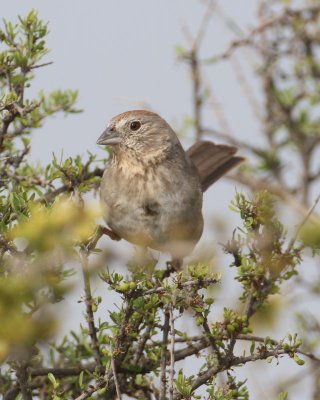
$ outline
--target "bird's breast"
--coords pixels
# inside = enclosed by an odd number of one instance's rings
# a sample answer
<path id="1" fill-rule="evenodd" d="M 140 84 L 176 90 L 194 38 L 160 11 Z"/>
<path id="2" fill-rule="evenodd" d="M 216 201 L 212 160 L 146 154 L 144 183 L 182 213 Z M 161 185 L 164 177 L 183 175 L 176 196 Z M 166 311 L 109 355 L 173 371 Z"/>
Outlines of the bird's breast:
<path id="1" fill-rule="evenodd" d="M 189 241 L 196 242 L 201 235 L 203 222 L 201 213 L 202 203 L 202 192 L 199 188 L 198 176 L 185 177 L 178 171 L 174 171 L 166 166 L 153 167 L 145 169 L 143 174 L 137 173 L 138 168 L 124 172 L 115 166 L 111 166 L 104 173 L 101 186 L 101 197 L 105 220 L 114 231 L 128 241 L 160 250 L 166 250 L 166 244 L 175 241 Z"/>

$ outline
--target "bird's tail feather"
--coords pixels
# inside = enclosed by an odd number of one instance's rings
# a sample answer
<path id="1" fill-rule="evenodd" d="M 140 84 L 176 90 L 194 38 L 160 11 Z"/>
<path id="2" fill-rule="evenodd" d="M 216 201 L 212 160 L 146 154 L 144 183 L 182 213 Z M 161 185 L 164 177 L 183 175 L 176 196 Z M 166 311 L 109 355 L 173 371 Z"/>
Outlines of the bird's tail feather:
<path id="1" fill-rule="evenodd" d="M 207 190 L 211 185 L 233 168 L 245 161 L 244 157 L 237 156 L 233 155 L 239 150 L 235 147 L 228 145 L 218 145 L 210 141 L 198 141 L 186 152 L 195 165 L 199 173 L 201 183 L 203 191 Z"/>

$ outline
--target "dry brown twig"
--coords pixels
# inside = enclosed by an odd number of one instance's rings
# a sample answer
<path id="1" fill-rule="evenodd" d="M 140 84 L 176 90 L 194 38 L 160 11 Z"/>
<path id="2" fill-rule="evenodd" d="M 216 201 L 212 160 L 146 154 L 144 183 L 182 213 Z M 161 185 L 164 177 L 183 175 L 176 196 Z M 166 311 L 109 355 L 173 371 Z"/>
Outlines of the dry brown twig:
<path id="1" fill-rule="evenodd" d="M 164 321 L 163 332 L 162 347 L 160 365 L 160 393 L 159 400 L 166 400 L 167 398 L 167 379 L 166 375 L 167 357 L 167 352 L 168 336 L 170 328 L 170 314 L 168 310 L 166 309 L 164 313 Z"/>
<path id="2" fill-rule="evenodd" d="M 174 390 L 174 386 L 175 366 L 175 353 L 174 355 L 175 349 L 175 332 L 174 323 L 173 312 L 173 308 L 171 305 L 169 309 L 170 330 L 170 338 L 171 342 L 170 347 L 170 367 L 169 388 L 169 400 L 173 400 Z"/>
<path id="3" fill-rule="evenodd" d="M 93 300 L 91 291 L 90 276 L 88 258 L 88 254 L 82 251 L 80 258 L 82 267 L 82 271 L 84 283 L 85 297 L 86 315 L 86 319 L 88 324 L 89 334 L 91 339 L 94 358 L 99 368 L 102 366 L 102 360 L 100 350 L 99 341 L 97 335 L 97 329 L 95 325 L 94 315 L 93 310 Z"/>
<path id="4" fill-rule="evenodd" d="M 122 398 L 119 384 L 117 376 L 116 368 L 115 363 L 114 356 L 112 356 L 111 359 L 111 366 L 113 374 L 115 386 L 118 400 L 121 400 Z"/>

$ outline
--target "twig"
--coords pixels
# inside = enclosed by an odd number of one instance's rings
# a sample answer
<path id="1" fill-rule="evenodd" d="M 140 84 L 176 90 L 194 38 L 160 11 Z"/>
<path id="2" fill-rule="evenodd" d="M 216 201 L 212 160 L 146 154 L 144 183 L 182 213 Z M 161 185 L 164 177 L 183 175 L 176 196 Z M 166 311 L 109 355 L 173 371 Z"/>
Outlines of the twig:
<path id="1" fill-rule="evenodd" d="M 180 289 L 188 287 L 202 287 L 202 285 L 208 286 L 209 285 L 220 282 L 219 281 L 219 279 L 215 278 L 206 278 L 204 279 L 192 280 L 181 283 L 177 283 L 177 288 Z M 144 292 L 143 291 L 143 295 L 147 295 L 156 293 L 158 294 L 163 293 L 169 290 L 171 288 L 165 287 L 159 287 L 151 289 L 150 289 Z"/>
<path id="2" fill-rule="evenodd" d="M 74 189 L 68 185 L 64 185 L 59 188 L 58 188 L 51 192 L 46 194 L 43 199 L 42 202 L 51 202 L 59 195 L 66 192 L 70 192 Z M 94 171 L 84 174 L 83 178 L 81 182 L 79 180 L 79 184 L 96 176 L 101 177 L 104 171 L 103 169 L 97 168 Z"/>
<path id="3" fill-rule="evenodd" d="M 33 398 L 31 389 L 28 383 L 28 377 L 29 379 L 28 372 L 28 367 L 26 363 L 24 362 L 20 364 L 20 361 L 19 364 L 16 368 L 16 373 L 17 379 L 19 384 L 22 397 L 23 400 L 32 400 Z"/>
<path id="4" fill-rule="evenodd" d="M 253 305 L 254 307 L 254 297 L 253 295 L 254 289 L 251 283 L 251 288 L 249 292 L 249 293 L 244 309 L 244 314 L 247 318 L 249 321 L 249 319 L 252 315 L 254 312 Z"/>
<path id="5" fill-rule="evenodd" d="M 17 387 L 12 387 L 14 388 L 10 388 L 4 395 L 3 400 L 16 400 L 17 397 L 20 392 L 20 389 Z"/>
<path id="6" fill-rule="evenodd" d="M 198 30 L 196 37 L 194 41 L 194 48 L 199 48 L 204 37 L 213 13 L 215 9 L 217 1 L 209 0 L 207 9 L 203 17 Z"/>
<path id="7" fill-rule="evenodd" d="M 118 400 L 120 400 L 122 399 L 120 389 L 119 383 L 117 377 L 115 362 L 114 357 L 112 354 L 111 361 L 111 367 L 113 372 L 113 376 L 116 389 L 117 396 Z"/>
<path id="8" fill-rule="evenodd" d="M 195 140 L 198 141 L 201 139 L 201 135 L 202 131 L 201 126 L 201 113 L 202 97 L 200 93 L 201 84 L 200 79 L 200 74 L 198 60 L 197 52 L 197 48 L 193 48 L 190 53 L 190 62 L 192 79 L 193 95 L 192 93 L 193 105 L 194 120 L 195 130 Z"/>
<path id="9" fill-rule="evenodd" d="M 309 6 L 311 7 L 306 7 L 302 9 L 295 9 L 295 10 L 287 8 L 283 14 L 267 20 L 251 30 L 247 35 L 237 40 L 232 41 L 229 46 L 227 50 L 222 53 L 212 57 L 204 61 L 209 62 L 216 61 L 221 59 L 225 59 L 231 56 L 235 50 L 241 47 L 254 44 L 252 43 L 257 34 L 260 34 L 270 27 L 278 24 L 285 21 L 289 18 L 299 14 L 300 13 L 306 11 L 316 11 L 320 10 L 320 6 Z"/>
<path id="10" fill-rule="evenodd" d="M 174 358 L 175 362 L 183 360 L 190 356 L 196 355 L 202 350 L 206 349 L 211 345 L 209 340 L 206 336 L 199 335 L 193 336 L 186 339 L 179 338 L 175 338 L 175 343 L 185 341 L 189 344 L 184 348 L 174 352 Z M 78 376 L 83 371 L 93 372 L 97 369 L 95 364 L 90 364 L 80 367 L 54 368 L 40 368 L 30 369 L 30 375 L 33 377 L 42 376 L 46 376 L 51 373 L 58 377 Z M 237 340 L 250 341 L 265 343 L 265 338 L 254 335 L 244 334 L 238 334 L 236 337 Z M 320 364 L 320 358 L 312 353 L 297 349 L 296 353 L 303 355 Z M 149 373 L 155 365 L 146 363 L 142 366 L 141 370 L 139 369 L 138 373 L 145 374 Z M 126 369 L 126 368 L 122 366 L 118 368 L 119 373 L 133 373 L 131 368 Z M 268 338 L 269 343 L 276 346 L 280 344 L 276 339 Z M 98 372 L 102 373 L 105 371 L 105 367 L 101 367 Z M 225 337 L 221 337 L 221 340 L 228 340 L 227 334 Z M 162 347 L 162 341 L 152 344 L 156 345 L 160 344 Z"/>
<path id="11" fill-rule="evenodd" d="M 262 121 L 263 119 L 261 112 L 261 106 L 255 96 L 252 88 L 244 73 L 241 65 L 238 61 L 234 54 L 230 59 L 230 63 L 233 69 L 240 87 L 243 91 L 254 114 L 258 121 Z"/>
<path id="12" fill-rule="evenodd" d="M 216 343 L 216 342 L 212 335 L 207 319 L 205 318 L 203 323 L 203 327 L 209 341 L 213 350 L 216 355 L 219 362 L 221 362 L 221 355 Z"/>
<path id="13" fill-rule="evenodd" d="M 100 351 L 99 342 L 97 336 L 97 329 L 95 326 L 93 311 L 92 307 L 93 303 L 92 294 L 91 295 L 90 275 L 88 269 L 88 254 L 82 252 L 80 257 L 81 259 L 83 277 L 84 283 L 85 297 L 86 313 L 86 317 L 88 324 L 89 330 L 89 334 L 91 339 L 94 357 L 97 364 L 100 368 L 102 365 L 102 361 Z"/>
<path id="14" fill-rule="evenodd" d="M 200 278 L 196 280 L 192 280 L 184 282 L 175 282 L 174 285 L 177 285 L 177 289 L 189 288 L 198 287 L 200 288 L 205 287 L 205 288 L 215 283 L 219 283 L 221 281 L 217 278 Z M 140 289 L 133 290 L 130 294 L 130 298 L 136 298 L 141 296 L 145 296 L 153 294 L 161 294 L 170 291 L 170 286 L 164 287 L 161 286 L 159 287 L 152 288 L 145 291 Z M 110 284 L 113 282 L 107 278 L 101 275 L 101 279 Z M 122 291 L 115 288 L 118 293 L 123 293 Z M 174 272 L 170 270 L 170 273 Z"/>
<path id="15" fill-rule="evenodd" d="M 129 304 L 126 309 L 124 313 L 124 319 L 119 333 L 116 338 L 116 346 L 112 355 L 115 357 L 115 366 L 120 365 L 124 358 L 125 358 L 131 342 L 127 341 L 128 329 L 128 324 L 133 311 L 131 303 Z M 113 379 L 113 372 L 111 368 L 105 374 L 103 378 L 99 380 L 96 384 L 89 387 L 79 396 L 74 400 L 84 400 L 91 396 L 100 389 L 109 385 Z M 138 319 L 135 326 L 131 326 L 132 330 L 130 332 L 137 330 L 141 322 L 141 319 Z M 114 354 L 118 354 L 116 358 Z"/>
<path id="16" fill-rule="evenodd" d="M 272 351 L 267 351 L 255 354 L 248 356 L 239 357 L 235 357 L 231 360 L 222 364 L 218 366 L 214 366 L 208 369 L 199 375 L 197 379 L 192 383 L 192 391 L 194 391 L 204 384 L 210 379 L 215 376 L 220 372 L 225 371 L 229 369 L 238 365 L 243 365 L 249 362 L 253 362 L 259 360 L 264 360 L 270 357 L 278 357 L 284 355 L 288 353 L 288 351 L 281 349 L 276 349 Z M 177 394 L 174 398 L 174 400 L 179 400 L 183 398 L 181 394 Z"/>
<path id="17" fill-rule="evenodd" d="M 169 400 L 173 400 L 174 389 L 174 385 L 175 365 L 175 354 L 174 356 L 175 348 L 175 332 L 173 314 L 172 305 L 169 310 L 170 326 L 170 336 L 171 340 L 170 351 L 170 366 L 169 387 Z"/>
<path id="18" fill-rule="evenodd" d="M 232 131 L 227 118 L 223 109 L 218 99 L 214 93 L 213 89 L 212 84 L 210 85 L 202 69 L 201 74 L 201 78 L 205 88 L 207 89 L 208 93 L 208 99 L 207 101 L 212 110 L 213 114 L 217 120 L 221 130 L 225 132 L 230 137 L 232 137 Z"/>
<path id="19" fill-rule="evenodd" d="M 50 65 L 54 64 L 53 63 L 53 61 L 49 61 L 51 62 L 48 62 L 32 66 L 29 68 L 30 70 L 44 67 Z"/>
<path id="20" fill-rule="evenodd" d="M 170 327 L 169 326 L 170 314 L 168 310 L 166 310 L 165 313 L 165 318 L 163 330 L 163 334 L 162 347 L 160 365 L 161 370 L 160 377 L 160 395 L 159 400 L 165 400 L 167 399 L 166 394 L 166 373 L 167 357 L 167 353 L 168 335 Z"/>
<path id="21" fill-rule="evenodd" d="M 150 333 L 152 330 L 155 324 L 150 322 L 145 331 L 143 335 L 140 337 L 137 349 L 133 362 L 136 364 L 138 363 L 142 355 L 147 341 L 150 337 Z"/>
<path id="22" fill-rule="evenodd" d="M 295 243 L 298 238 L 300 232 L 303 227 L 310 218 L 312 214 L 320 200 L 320 193 L 315 200 L 313 205 L 309 210 L 305 217 L 302 221 L 298 226 L 295 233 L 290 242 L 288 246 L 287 252 L 291 252 L 290 251 L 293 247 Z M 320 219 L 319 218 L 318 223 L 320 223 Z"/>
<path id="23" fill-rule="evenodd" d="M 108 387 L 108 386 L 111 381 L 113 372 L 107 371 L 103 378 L 96 384 L 93 386 L 91 385 L 76 398 L 75 400 L 85 400 L 92 396 L 92 395 L 100 389 L 103 388 Z"/>
<path id="24" fill-rule="evenodd" d="M 264 343 L 265 342 L 265 338 L 253 335 L 239 334 L 237 337 L 238 339 L 248 341 L 252 341 Z M 297 349 L 296 352 L 297 353 L 305 356 L 314 361 L 319 362 L 320 362 L 320 358 L 315 355 L 312 353 Z M 274 339 L 269 339 L 269 342 L 272 344 L 277 346 L 280 345 L 280 342 Z"/>
<path id="25" fill-rule="evenodd" d="M 274 184 L 265 180 L 257 178 L 252 174 L 246 173 L 239 173 L 235 175 L 229 175 L 225 178 L 241 183 L 249 187 L 254 191 L 259 190 L 266 190 L 275 195 L 285 202 L 289 206 L 294 210 L 305 216 L 308 211 L 304 205 L 300 202 L 287 190 L 283 187 L 277 184 Z M 318 217 L 314 216 L 311 214 L 309 218 L 312 222 L 318 223 Z"/>
<path id="26" fill-rule="evenodd" d="M 194 40 L 188 28 L 184 23 L 182 26 L 182 30 L 185 36 L 190 48 L 184 55 L 182 59 L 188 62 L 191 70 L 192 86 L 193 115 L 195 131 L 195 140 L 197 141 L 201 139 L 202 133 L 202 125 L 201 114 L 203 103 L 203 96 L 201 92 L 202 87 L 201 82 L 201 74 L 198 55 L 200 46 L 205 34 L 215 6 L 215 1 L 210 0 L 206 11 L 201 22 L 198 32 Z"/>

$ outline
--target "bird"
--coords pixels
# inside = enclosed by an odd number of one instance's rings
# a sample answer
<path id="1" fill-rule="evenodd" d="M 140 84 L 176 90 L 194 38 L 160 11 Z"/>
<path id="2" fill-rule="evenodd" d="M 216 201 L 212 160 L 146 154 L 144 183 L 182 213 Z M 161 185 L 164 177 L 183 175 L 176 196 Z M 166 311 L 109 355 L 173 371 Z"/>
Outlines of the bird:
<path id="1" fill-rule="evenodd" d="M 144 110 L 130 110 L 113 117 L 97 141 L 97 145 L 107 145 L 111 147 L 112 154 L 101 179 L 100 196 L 103 216 L 107 224 L 115 236 L 126 240 L 134 244 L 171 254 L 172 260 L 177 260 L 178 266 L 184 257 L 190 255 L 202 235 L 204 222 L 202 212 L 203 192 L 223 175 L 244 161 L 244 157 L 236 156 L 237 148 L 229 145 L 219 144 L 203 140 L 196 142 L 188 151 L 184 150 L 178 137 L 169 124 L 156 113 Z"/>

